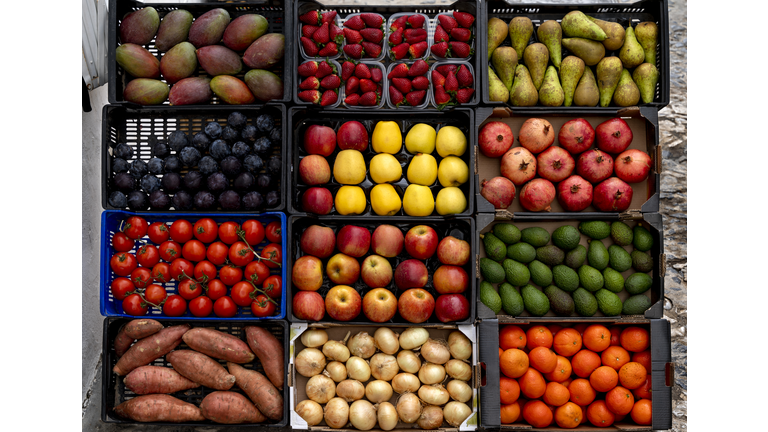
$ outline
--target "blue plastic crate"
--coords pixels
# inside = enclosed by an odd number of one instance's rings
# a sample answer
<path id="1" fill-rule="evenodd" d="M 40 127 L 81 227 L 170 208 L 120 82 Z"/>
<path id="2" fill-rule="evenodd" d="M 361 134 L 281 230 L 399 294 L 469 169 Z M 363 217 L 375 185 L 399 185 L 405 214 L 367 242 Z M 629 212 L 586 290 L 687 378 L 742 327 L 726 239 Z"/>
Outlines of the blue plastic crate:
<path id="1" fill-rule="evenodd" d="M 236 315 L 230 318 L 217 317 L 213 313 L 207 317 L 195 317 L 188 310 L 181 317 L 166 317 L 161 310 L 150 307 L 146 317 L 169 319 L 231 321 L 246 320 L 284 319 L 286 315 L 286 303 L 287 299 L 285 283 L 287 277 L 286 266 L 286 215 L 278 212 L 269 212 L 258 214 L 244 214 L 240 213 L 230 214 L 182 213 L 139 213 L 117 210 L 107 210 L 102 213 L 101 232 L 100 271 L 100 311 L 103 316 L 126 317 L 133 317 L 123 312 L 121 301 L 114 299 L 110 291 L 110 284 L 117 277 L 111 269 L 109 262 L 115 252 L 111 245 L 112 236 L 119 231 L 120 224 L 130 216 L 141 216 L 150 224 L 154 222 L 164 222 L 169 224 L 178 219 L 185 219 L 194 224 L 199 218 L 210 218 L 220 224 L 227 221 L 233 221 L 240 224 L 250 219 L 259 220 L 265 227 L 270 222 L 279 221 L 281 225 L 282 240 L 281 245 L 283 253 L 280 268 L 271 269 L 271 274 L 280 275 L 283 281 L 282 291 L 276 315 L 262 318 L 253 316 L 249 308 L 238 307 L 238 311 Z M 163 284 L 169 295 L 177 293 L 178 281 L 172 281 Z M 258 250 L 270 242 L 266 239 L 258 245 L 250 245 Z M 129 252 L 136 253 L 137 246 Z M 144 240 L 151 243 L 146 235 Z"/>

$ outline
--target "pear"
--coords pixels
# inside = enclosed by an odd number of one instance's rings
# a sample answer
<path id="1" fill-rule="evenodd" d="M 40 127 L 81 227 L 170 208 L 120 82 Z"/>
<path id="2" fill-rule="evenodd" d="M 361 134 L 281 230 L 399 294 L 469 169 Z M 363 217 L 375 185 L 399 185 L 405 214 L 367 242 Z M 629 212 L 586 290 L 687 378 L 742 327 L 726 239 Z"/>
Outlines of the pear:
<path id="1" fill-rule="evenodd" d="M 508 32 L 512 46 L 516 51 L 519 59 L 523 58 L 523 53 L 525 48 L 528 44 L 533 33 L 533 26 L 532 22 L 528 17 L 518 16 L 511 20 L 508 27 Z"/>
<path id="2" fill-rule="evenodd" d="M 539 101 L 543 106 L 552 107 L 558 107 L 562 105 L 564 100 L 564 91 L 560 84 L 557 69 L 553 66 L 549 65 L 547 68 L 542 85 L 538 93 Z"/>
<path id="3" fill-rule="evenodd" d="M 582 38 L 564 38 L 562 41 L 563 46 L 567 48 L 570 52 L 583 60 L 587 66 L 592 66 L 597 64 L 605 55 L 605 46 L 600 42 Z"/>
<path id="4" fill-rule="evenodd" d="M 498 73 L 498 77 L 508 90 L 512 87 L 516 67 L 518 63 L 518 57 L 514 48 L 506 46 L 501 46 L 496 49 L 492 55 L 491 60 L 492 65 Z"/>
<path id="5" fill-rule="evenodd" d="M 589 19 L 583 12 L 577 11 L 571 11 L 563 17 L 561 24 L 564 36 L 569 37 L 578 37 L 598 41 L 602 41 L 608 38 L 607 37 L 606 33 L 596 24 Z"/>
<path id="6" fill-rule="evenodd" d="M 605 107 L 609 106 L 620 77 L 623 68 L 621 60 L 618 57 L 613 56 L 609 57 L 606 57 L 599 62 L 596 68 L 596 75 L 598 87 L 600 94 L 600 106 Z"/>
<path id="7" fill-rule="evenodd" d="M 506 102 L 509 100 L 509 89 L 505 86 L 494 72 L 490 66 L 488 69 L 489 81 L 489 97 L 491 101 Z"/>
<path id="8" fill-rule="evenodd" d="M 634 70 L 632 77 L 639 89 L 642 99 L 644 103 L 652 103 L 655 96 L 656 85 L 658 81 L 659 73 L 656 67 L 650 63 L 643 63 Z"/>
<path id="9" fill-rule="evenodd" d="M 640 22 L 635 29 L 636 38 L 644 50 L 645 58 L 645 62 L 649 63 L 655 66 L 656 64 L 656 47 L 658 40 L 658 28 L 654 22 Z"/>
<path id="10" fill-rule="evenodd" d="M 559 69 L 561 64 L 562 56 L 561 51 L 562 29 L 559 23 L 553 20 L 546 21 L 538 27 L 537 32 L 538 40 L 544 44 L 547 48 L 553 65 Z"/>
<path id="11" fill-rule="evenodd" d="M 530 72 L 532 80 L 537 90 L 541 87 L 549 59 L 549 53 L 547 47 L 541 43 L 534 43 L 526 47 L 523 55 L 524 63 Z"/>
<path id="12" fill-rule="evenodd" d="M 626 30 L 624 42 L 619 52 L 619 57 L 621 60 L 624 68 L 631 69 L 643 63 L 645 56 L 643 48 L 637 40 L 633 29 L 630 25 Z"/>
<path id="13" fill-rule="evenodd" d="M 560 80 L 564 93 L 564 106 L 568 107 L 572 105 L 573 97 L 576 87 L 584 72 L 585 68 L 585 64 L 583 60 L 575 56 L 569 56 L 562 60 L 560 71 Z"/>
<path id="14" fill-rule="evenodd" d="M 508 25 L 502 20 L 493 16 L 493 18 L 489 19 L 487 24 L 488 28 L 488 59 L 490 59 L 494 50 L 504 42 L 508 34 Z"/>
<path id="15" fill-rule="evenodd" d="M 623 69 L 620 76 L 619 81 L 613 96 L 613 101 L 617 106 L 624 107 L 637 105 L 640 99 L 640 92 L 638 87 L 632 79 L 630 73 L 627 69 Z"/>
<path id="16" fill-rule="evenodd" d="M 521 107 L 536 106 L 538 99 L 538 93 L 533 83 L 528 69 L 523 65 L 518 64 L 515 71 L 515 78 L 510 93 L 509 101 L 511 105 Z"/>
<path id="17" fill-rule="evenodd" d="M 582 76 L 574 93 L 573 100 L 574 106 L 594 107 L 598 104 L 600 95 L 594 75 L 591 68 L 587 67 Z"/>
<path id="18" fill-rule="evenodd" d="M 606 50 L 611 51 L 618 50 L 623 44 L 625 35 L 625 31 L 622 25 L 616 22 L 611 22 L 598 19 L 588 16 L 589 19 L 596 24 L 606 33 L 607 37 L 602 42 Z"/>

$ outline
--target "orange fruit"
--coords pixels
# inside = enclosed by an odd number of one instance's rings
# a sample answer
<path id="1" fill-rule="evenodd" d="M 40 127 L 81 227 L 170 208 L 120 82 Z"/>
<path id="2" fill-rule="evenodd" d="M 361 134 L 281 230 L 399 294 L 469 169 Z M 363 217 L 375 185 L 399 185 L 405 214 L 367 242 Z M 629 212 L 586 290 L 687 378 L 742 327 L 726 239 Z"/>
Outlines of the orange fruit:
<path id="1" fill-rule="evenodd" d="M 601 360 L 603 365 L 609 366 L 618 371 L 622 366 L 630 361 L 630 355 L 628 351 L 623 348 L 619 346 L 611 346 L 601 353 Z"/>
<path id="2" fill-rule="evenodd" d="M 543 428 L 548 426 L 552 423 L 553 417 L 552 411 L 544 402 L 537 400 L 526 403 L 523 409 L 523 419 L 534 427 Z"/>
<path id="3" fill-rule="evenodd" d="M 601 366 L 601 360 L 599 355 L 587 349 L 583 349 L 574 355 L 571 359 L 571 363 L 574 373 L 581 378 L 588 378 L 594 370 Z"/>
<path id="4" fill-rule="evenodd" d="M 651 400 L 645 399 L 641 399 L 635 403 L 631 411 L 631 417 L 636 424 L 643 425 L 651 425 L 652 421 L 652 404 Z"/>
<path id="5" fill-rule="evenodd" d="M 591 374 L 589 379 L 590 383 L 595 390 L 599 392 L 606 392 L 612 389 L 618 384 L 619 378 L 618 374 L 611 366 L 600 366 Z"/>
<path id="6" fill-rule="evenodd" d="M 510 404 L 505 405 L 501 405 L 500 409 L 501 413 L 501 424 L 509 424 L 514 423 L 519 419 L 520 415 L 521 408 L 518 402 L 515 402 Z"/>
<path id="7" fill-rule="evenodd" d="M 587 406 L 595 400 L 596 396 L 596 392 L 592 387 L 587 379 L 581 378 L 573 380 L 568 387 L 570 394 L 570 401 L 582 406 Z"/>
<path id="8" fill-rule="evenodd" d="M 527 371 L 517 380 L 521 391 L 527 398 L 534 399 L 538 398 L 544 395 L 546 390 L 546 382 L 540 372 L 535 369 L 529 367 Z"/>
<path id="9" fill-rule="evenodd" d="M 559 383 L 555 382 L 549 382 L 546 386 L 546 390 L 543 397 L 544 402 L 550 405 L 555 406 L 560 406 L 566 403 L 570 398 L 570 393 L 568 388 Z"/>
<path id="10" fill-rule="evenodd" d="M 520 349 L 513 348 L 505 350 L 500 359 L 500 367 L 503 374 L 510 378 L 517 378 L 523 375 L 529 367 L 529 362 L 528 355 Z"/>
<path id="11" fill-rule="evenodd" d="M 598 324 L 593 324 L 586 328 L 583 335 L 583 344 L 589 349 L 596 352 L 602 352 L 610 346 L 611 334 L 609 330 L 605 326 Z"/>
<path id="12" fill-rule="evenodd" d="M 511 404 L 517 401 L 519 397 L 520 393 L 520 387 L 517 380 L 503 376 L 500 376 L 500 400 L 501 404 Z"/>
<path id="13" fill-rule="evenodd" d="M 534 325 L 529 328 L 526 333 L 527 339 L 527 348 L 530 349 L 541 346 L 548 348 L 551 348 L 553 343 L 553 336 L 551 331 L 546 327 L 542 325 Z"/>
<path id="14" fill-rule="evenodd" d="M 635 389 L 641 386 L 646 379 L 647 372 L 645 368 L 642 364 L 635 362 L 629 362 L 624 365 L 621 368 L 618 372 L 620 382 L 622 386 L 628 389 Z"/>
<path id="15" fill-rule="evenodd" d="M 630 413 L 634 404 L 634 398 L 631 392 L 627 389 L 621 386 L 617 386 L 605 394 L 605 401 L 609 410 L 615 414 L 621 415 L 625 415 Z M 617 417 L 617 421 L 619 421 Z"/>
<path id="16" fill-rule="evenodd" d="M 584 332 L 586 328 L 591 324 L 588 323 L 579 323 L 573 326 L 573 328 L 579 332 L 582 336 L 583 337 Z"/>
<path id="17" fill-rule="evenodd" d="M 652 386 L 651 375 L 649 374 L 641 386 L 637 388 L 632 390 L 633 395 L 637 400 L 642 399 L 652 399 Z"/>
<path id="18" fill-rule="evenodd" d="M 615 325 L 608 328 L 611 333 L 611 346 L 620 346 L 620 335 L 622 330 L 622 326 Z"/>
<path id="19" fill-rule="evenodd" d="M 521 348 L 526 346 L 526 334 L 519 326 L 513 325 L 508 325 L 503 327 L 499 333 L 499 347 L 505 350 L 513 348 Z"/>
<path id="20" fill-rule="evenodd" d="M 634 326 L 629 326 L 623 330 L 620 336 L 620 343 L 622 347 L 631 352 L 640 352 L 649 348 L 649 335 L 648 331 L 640 327 Z"/>
<path id="21" fill-rule="evenodd" d="M 573 378 L 569 378 L 562 382 L 559 382 L 566 387 L 567 388 L 568 388 L 570 384 L 573 380 Z"/>
<path id="22" fill-rule="evenodd" d="M 586 416 L 591 424 L 597 427 L 607 427 L 612 425 L 615 420 L 615 415 L 608 408 L 604 400 L 597 400 L 588 406 L 586 412 Z"/>
<path id="23" fill-rule="evenodd" d="M 541 347 L 541 346 L 532 349 L 528 354 L 530 366 L 543 373 L 549 373 L 554 371 L 557 365 L 557 354 L 549 348 Z"/>
<path id="24" fill-rule="evenodd" d="M 578 352 L 582 347 L 582 338 L 578 331 L 572 328 L 564 328 L 557 332 L 554 337 L 553 344 L 555 352 L 560 355 L 566 357 L 571 356 Z"/>
<path id="25" fill-rule="evenodd" d="M 569 429 L 575 428 L 581 424 L 583 417 L 583 413 L 581 407 L 572 402 L 568 402 L 563 405 L 558 407 L 555 412 L 555 421 L 559 427 Z"/>
<path id="26" fill-rule="evenodd" d="M 552 372 L 544 374 L 545 378 L 549 381 L 559 382 L 561 383 L 566 380 L 571 376 L 572 371 L 572 367 L 570 362 L 565 356 L 558 355 L 555 369 Z"/>
<path id="27" fill-rule="evenodd" d="M 547 326 L 551 333 L 554 335 L 562 329 L 564 328 L 562 325 L 558 324 L 550 324 Z"/>
<path id="28" fill-rule="evenodd" d="M 504 350 L 501 348 L 499 348 L 499 358 L 501 358 L 502 353 L 503 355 Z"/>
<path id="29" fill-rule="evenodd" d="M 645 367 L 647 371 L 651 372 L 651 357 L 650 350 L 646 350 L 639 352 L 631 354 L 631 362 L 637 362 L 641 364 Z"/>

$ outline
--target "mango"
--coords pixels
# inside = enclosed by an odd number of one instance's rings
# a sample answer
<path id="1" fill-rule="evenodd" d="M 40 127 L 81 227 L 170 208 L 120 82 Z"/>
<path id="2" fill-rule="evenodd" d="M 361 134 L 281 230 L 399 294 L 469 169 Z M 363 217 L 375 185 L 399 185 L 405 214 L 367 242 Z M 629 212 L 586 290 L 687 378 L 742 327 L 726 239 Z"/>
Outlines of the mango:
<path id="1" fill-rule="evenodd" d="M 160 70 L 163 77 L 168 83 L 172 84 L 182 79 L 190 76 L 196 71 L 198 63 L 195 48 L 190 42 L 182 42 L 169 50 L 160 60 Z"/>
<path id="2" fill-rule="evenodd" d="M 244 79 L 246 84 L 252 92 L 255 98 L 263 102 L 275 99 L 282 99 L 284 89 L 283 82 L 279 76 L 270 71 L 259 69 L 250 69 L 245 75 Z"/>
<path id="3" fill-rule="evenodd" d="M 224 32 L 230 21 L 230 15 L 225 9 L 217 8 L 207 12 L 194 20 L 190 28 L 188 38 L 193 45 L 198 48 L 215 44 L 221 41 Z"/>
<path id="4" fill-rule="evenodd" d="M 227 104 L 235 105 L 248 104 L 252 104 L 256 99 L 246 84 L 238 78 L 228 75 L 220 75 L 213 78 L 210 83 L 210 87 L 214 94 Z"/>
<path id="5" fill-rule="evenodd" d="M 141 105 L 155 105 L 162 104 L 168 98 L 169 92 L 169 86 L 160 80 L 144 78 L 137 78 L 130 81 L 125 88 L 123 94 L 125 101 L 132 102 Z"/>
<path id="6" fill-rule="evenodd" d="M 118 64 L 127 72 L 134 77 L 139 78 L 160 78 L 160 63 L 158 59 L 151 54 L 148 50 L 137 44 L 127 43 L 117 47 L 115 53 L 115 57 Z"/>
<path id="7" fill-rule="evenodd" d="M 225 75 L 237 75 L 242 69 L 242 63 L 238 54 L 232 50 L 222 45 L 211 45 L 202 47 L 197 50 L 197 58 L 201 66 L 210 76 Z"/>
<path id="8" fill-rule="evenodd" d="M 245 52 L 243 56 L 243 62 L 249 67 L 255 69 L 267 69 L 271 68 L 276 64 L 283 59 L 285 48 L 285 35 L 276 33 L 271 33 L 262 36 L 252 43 Z"/>
<path id="9" fill-rule="evenodd" d="M 208 103 L 212 99 L 213 95 L 210 85 L 211 79 L 202 77 L 189 77 L 179 81 L 171 87 L 169 95 L 170 104 L 176 106 L 182 105 L 201 104 Z"/>
<path id="10" fill-rule="evenodd" d="M 159 26 L 160 22 L 159 16 L 156 10 L 152 7 L 146 7 L 140 10 L 132 12 L 126 15 L 121 22 L 120 27 L 120 40 L 122 44 L 131 43 L 142 45 L 149 44 L 155 36 Z"/>
<path id="11" fill-rule="evenodd" d="M 193 21 L 193 16 L 188 10 L 178 9 L 167 13 L 163 18 L 160 24 L 155 41 L 155 48 L 161 52 L 166 52 L 178 44 L 187 40 L 188 34 Z"/>
<path id="12" fill-rule="evenodd" d="M 223 41 L 226 46 L 231 49 L 238 52 L 246 50 L 253 42 L 266 33 L 268 26 L 268 21 L 262 15 L 254 14 L 247 14 L 238 17 L 231 22 L 227 27 L 223 35 Z"/>

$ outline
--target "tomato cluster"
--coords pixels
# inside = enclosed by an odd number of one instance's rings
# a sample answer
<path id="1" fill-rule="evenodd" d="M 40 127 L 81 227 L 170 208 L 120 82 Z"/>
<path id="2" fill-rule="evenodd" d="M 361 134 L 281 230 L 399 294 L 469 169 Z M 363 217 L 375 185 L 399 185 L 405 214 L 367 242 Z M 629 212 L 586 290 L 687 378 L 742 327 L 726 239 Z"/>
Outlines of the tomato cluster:
<path id="1" fill-rule="evenodd" d="M 197 317 L 205 317 L 213 313 L 219 317 L 232 317 L 237 314 L 238 306 L 250 309 L 255 317 L 274 316 L 282 294 L 282 280 L 280 275 L 271 273 L 273 269 L 280 269 L 282 260 L 281 227 L 279 222 L 271 222 L 265 227 L 257 220 L 251 219 L 239 224 L 230 220 L 218 225 L 212 218 L 202 218 L 193 223 L 182 218 L 168 224 L 161 222 L 149 223 L 141 216 L 131 216 L 125 220 L 120 231 L 113 236 L 112 245 L 115 251 L 110 260 L 110 267 L 117 277 L 111 282 L 110 289 L 115 300 L 122 301 L 123 312 L 136 316 L 146 315 L 150 307 L 160 308 L 165 315 L 174 317 L 184 315 L 188 307 L 191 314 Z M 177 280 L 177 294 L 169 294 L 162 284 Z M 254 248 L 266 239 L 269 243 L 257 252 Z M 136 247 L 135 254 L 130 252 Z"/>

